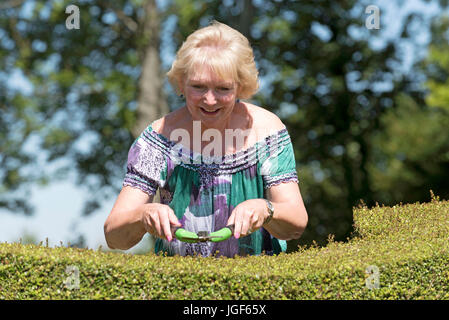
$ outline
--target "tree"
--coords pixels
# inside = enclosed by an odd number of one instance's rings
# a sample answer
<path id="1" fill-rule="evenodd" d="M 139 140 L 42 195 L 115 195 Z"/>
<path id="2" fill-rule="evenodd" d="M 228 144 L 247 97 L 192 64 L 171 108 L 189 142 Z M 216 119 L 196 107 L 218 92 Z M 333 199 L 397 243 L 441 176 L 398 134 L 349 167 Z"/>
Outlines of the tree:
<path id="1" fill-rule="evenodd" d="M 92 194 L 84 209 L 85 214 L 94 211 L 104 199 L 117 192 L 117 181 L 122 178 L 126 161 L 128 148 L 146 124 L 169 111 L 162 89 L 161 73 L 159 58 L 159 13 L 154 0 L 122 1 L 111 2 L 103 0 L 80 1 L 77 5 L 80 11 L 80 29 L 70 29 L 66 27 L 67 16 L 65 9 L 71 4 L 69 0 L 61 1 L 40 0 L 36 1 L 10 1 L 1 5 L 0 18 L 2 40 L 0 44 L 0 67 L 4 76 L 0 83 L 0 107 L 2 112 L 0 134 L 1 157 L 0 162 L 3 171 L 0 177 L 0 206 L 30 214 L 32 210 L 27 201 L 27 192 L 13 196 L 13 191 L 36 182 L 44 183 L 52 179 L 61 179 L 70 170 L 76 169 L 78 184 L 87 186 Z M 16 70 L 21 70 L 31 85 L 31 92 L 8 89 L 8 76 Z M 43 163 L 54 163 L 63 158 L 70 158 L 70 163 L 51 172 L 44 172 L 38 168 Z M 36 149 L 46 150 L 46 158 L 40 162 L 35 159 Z M 33 150 L 29 151 L 26 144 L 33 144 Z"/>
<path id="2" fill-rule="evenodd" d="M 446 115 L 449 113 L 449 41 L 449 36 L 447 32 L 449 25 L 449 15 L 444 15 L 434 22 L 432 26 L 432 33 L 433 37 L 432 42 L 429 47 L 429 53 L 428 57 L 421 65 L 426 71 L 428 78 L 426 85 L 429 94 L 427 95 L 426 100 L 427 104 L 433 108 L 437 108 Z"/>
<path id="3" fill-rule="evenodd" d="M 400 94 L 395 99 L 396 108 L 388 111 L 381 120 L 386 129 L 373 137 L 374 159 L 370 163 L 369 171 L 373 182 L 373 192 L 377 199 L 383 199 L 383 205 L 393 205 L 399 203 L 425 202 L 430 200 L 430 190 L 443 198 L 447 198 L 449 194 L 449 183 L 447 177 L 449 173 L 449 135 L 446 129 L 449 125 L 449 118 L 448 113 L 426 105 L 420 105 L 406 94 Z"/>
<path id="4" fill-rule="evenodd" d="M 376 148 L 376 158 L 372 162 L 370 170 L 373 181 L 373 185 L 377 198 L 384 199 L 386 205 L 401 202 L 429 201 L 429 190 L 442 197 L 447 199 L 449 195 L 449 182 L 447 178 L 449 174 L 449 133 L 447 129 L 449 125 L 449 61 L 448 57 L 449 49 L 447 32 L 449 24 L 448 16 L 442 16 L 433 22 L 431 29 L 432 40 L 429 46 L 427 58 L 418 62 L 415 68 L 426 76 L 421 84 L 425 100 L 419 103 L 407 94 L 400 94 L 395 97 L 396 108 L 388 111 L 382 118 L 385 130 L 374 137 L 373 144 Z"/>

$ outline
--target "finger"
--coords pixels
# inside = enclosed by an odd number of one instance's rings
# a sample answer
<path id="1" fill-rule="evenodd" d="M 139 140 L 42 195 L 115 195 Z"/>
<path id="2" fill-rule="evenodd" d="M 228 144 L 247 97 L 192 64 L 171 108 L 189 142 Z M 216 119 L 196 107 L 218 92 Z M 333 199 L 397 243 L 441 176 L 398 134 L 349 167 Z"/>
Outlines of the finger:
<path id="1" fill-rule="evenodd" d="M 157 212 L 155 213 L 150 214 L 150 218 L 151 224 L 155 232 L 155 236 L 162 238 L 163 236 L 161 230 L 161 228 L 159 219 L 159 215 Z"/>
<path id="2" fill-rule="evenodd" d="M 235 215 L 234 226 L 235 224 L 234 231 L 234 236 L 237 240 L 239 238 L 242 233 L 241 231 L 242 227 L 243 218 L 241 214 L 240 213 L 236 213 Z"/>
<path id="3" fill-rule="evenodd" d="M 225 224 L 228 225 L 234 225 L 235 223 L 235 211 L 233 211 L 228 219 L 227 223 Z"/>
<path id="4" fill-rule="evenodd" d="M 258 216 L 255 213 L 252 217 L 251 222 L 250 232 L 253 232 L 257 230 L 258 228 L 259 230 L 259 220 L 260 220 Z"/>
<path id="5" fill-rule="evenodd" d="M 251 218 L 250 213 L 245 213 L 245 214 L 242 220 L 241 234 L 245 236 L 249 234 L 250 220 Z"/>
<path id="6" fill-rule="evenodd" d="M 168 212 L 162 212 L 160 216 L 160 220 L 161 230 L 165 239 L 166 239 L 170 242 L 172 240 L 172 236 L 170 228 L 171 227 L 170 223 L 169 216 Z"/>
<path id="7" fill-rule="evenodd" d="M 180 227 L 182 226 L 175 214 L 173 210 L 169 207 L 169 213 L 168 217 L 171 225 L 178 227 Z"/>
<path id="8" fill-rule="evenodd" d="M 178 228 L 182 227 L 182 225 L 179 221 L 174 212 L 170 207 L 168 207 L 169 211 L 169 216 L 168 216 L 170 223 L 170 227 L 171 237 L 173 238 L 175 237 L 175 233 Z M 171 241 L 170 239 L 169 241 Z"/>
<path id="9" fill-rule="evenodd" d="M 144 226 L 146 232 L 152 235 L 153 235 L 154 231 L 153 226 L 152 228 L 151 222 L 148 216 L 144 216 L 143 218 L 143 222 Z"/>

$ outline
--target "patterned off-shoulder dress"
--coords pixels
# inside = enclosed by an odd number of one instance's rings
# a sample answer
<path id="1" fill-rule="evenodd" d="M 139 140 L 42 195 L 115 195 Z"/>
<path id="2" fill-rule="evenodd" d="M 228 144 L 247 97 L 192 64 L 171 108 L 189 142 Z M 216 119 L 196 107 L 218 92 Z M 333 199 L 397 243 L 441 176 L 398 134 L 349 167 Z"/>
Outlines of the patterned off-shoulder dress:
<path id="1" fill-rule="evenodd" d="M 122 185 L 137 188 L 150 195 L 154 195 L 159 188 L 162 203 L 171 207 L 184 229 L 195 232 L 202 231 L 212 232 L 225 227 L 233 209 L 240 203 L 249 199 L 266 198 L 266 190 L 275 185 L 287 182 L 298 182 L 296 166 L 291 140 L 286 127 L 265 137 L 246 149 L 220 157 L 208 157 L 192 151 L 160 134 L 152 128 L 153 121 L 134 142 L 129 150 L 126 174 Z M 171 242 L 158 238 L 155 244 L 155 252 L 170 255 L 224 256 L 228 257 L 265 254 L 270 255 L 286 251 L 286 241 L 277 239 L 262 228 L 247 236 L 236 239 L 232 237 L 225 241 L 216 243 L 211 242 L 188 244 L 173 238 Z"/>

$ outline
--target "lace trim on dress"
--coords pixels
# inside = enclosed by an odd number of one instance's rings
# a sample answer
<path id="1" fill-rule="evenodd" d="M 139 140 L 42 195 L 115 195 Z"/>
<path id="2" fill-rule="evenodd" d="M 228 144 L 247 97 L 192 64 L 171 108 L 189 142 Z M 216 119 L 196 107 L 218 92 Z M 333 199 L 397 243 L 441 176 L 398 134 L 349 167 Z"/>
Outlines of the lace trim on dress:
<path id="1" fill-rule="evenodd" d="M 232 174 L 252 166 L 259 161 L 262 161 L 291 142 L 290 137 L 286 128 L 284 128 L 268 136 L 244 150 L 241 150 L 235 153 L 222 156 L 223 157 L 214 157 L 204 156 L 199 153 L 188 150 L 183 146 L 177 145 L 177 143 L 168 139 L 164 136 L 152 129 L 151 124 L 142 134 L 143 139 L 164 154 L 170 157 L 173 162 L 187 168 L 210 174 L 212 171 L 215 175 L 228 174 Z"/>
<path id="2" fill-rule="evenodd" d="M 139 173 L 135 172 L 132 168 L 128 167 L 127 172 L 127 173 L 124 179 L 123 186 L 127 186 L 136 187 L 140 189 L 146 193 L 150 195 L 155 195 L 158 187 L 158 184 L 154 181 L 143 178 Z"/>
<path id="3" fill-rule="evenodd" d="M 296 172 L 291 172 L 293 173 L 288 173 L 279 175 L 272 177 L 266 176 L 265 181 L 265 188 L 269 188 L 276 185 L 283 183 L 290 182 L 294 182 L 298 183 L 299 182 L 298 177 Z"/>

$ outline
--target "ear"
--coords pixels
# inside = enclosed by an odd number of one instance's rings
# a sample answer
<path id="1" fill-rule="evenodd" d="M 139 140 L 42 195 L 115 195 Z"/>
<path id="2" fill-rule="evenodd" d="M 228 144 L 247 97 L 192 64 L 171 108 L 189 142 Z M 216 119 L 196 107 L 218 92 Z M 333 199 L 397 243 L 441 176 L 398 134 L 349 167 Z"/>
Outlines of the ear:
<path id="1" fill-rule="evenodd" d="M 178 95 L 183 94 L 185 97 L 185 82 L 184 78 L 181 78 L 177 80 L 177 90 Z"/>
<path id="2" fill-rule="evenodd" d="M 242 87 L 241 87 L 240 83 L 237 84 L 236 95 L 236 99 L 240 99 L 241 91 L 242 91 Z"/>

